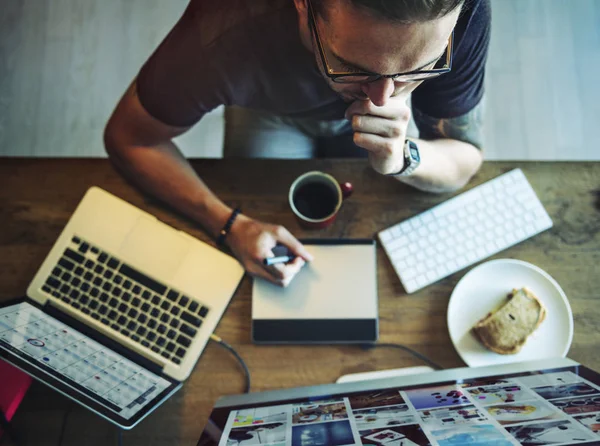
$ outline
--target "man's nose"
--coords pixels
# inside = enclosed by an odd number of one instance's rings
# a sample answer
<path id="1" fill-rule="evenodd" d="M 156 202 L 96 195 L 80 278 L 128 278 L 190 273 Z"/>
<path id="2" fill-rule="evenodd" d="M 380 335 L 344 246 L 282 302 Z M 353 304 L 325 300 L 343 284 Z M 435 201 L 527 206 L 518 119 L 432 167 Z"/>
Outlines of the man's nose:
<path id="1" fill-rule="evenodd" d="M 392 95 L 395 89 L 394 81 L 389 78 L 382 78 L 378 80 L 370 83 L 364 84 L 361 87 L 364 94 L 366 94 L 373 104 L 377 106 L 383 106 Z"/>

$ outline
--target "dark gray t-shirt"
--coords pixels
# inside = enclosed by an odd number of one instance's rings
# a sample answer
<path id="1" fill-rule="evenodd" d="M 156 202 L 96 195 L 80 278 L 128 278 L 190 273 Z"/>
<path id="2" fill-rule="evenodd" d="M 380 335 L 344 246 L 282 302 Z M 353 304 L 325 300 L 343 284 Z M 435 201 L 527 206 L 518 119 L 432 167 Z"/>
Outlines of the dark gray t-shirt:
<path id="1" fill-rule="evenodd" d="M 138 75 L 137 88 L 141 103 L 152 116 L 169 125 L 184 127 L 193 125 L 211 110 L 220 105 L 237 105 L 293 117 L 308 117 L 325 120 L 342 119 L 348 106 L 328 85 L 318 70 L 314 55 L 302 45 L 299 34 L 297 12 L 292 0 L 192 0 L 183 16 L 143 67 Z M 489 0 L 468 0 L 455 29 L 452 72 L 425 82 L 412 93 L 412 105 L 424 114 L 438 118 L 448 118 L 463 115 L 477 105 L 483 94 L 484 68 L 489 38 L 490 18 Z"/>

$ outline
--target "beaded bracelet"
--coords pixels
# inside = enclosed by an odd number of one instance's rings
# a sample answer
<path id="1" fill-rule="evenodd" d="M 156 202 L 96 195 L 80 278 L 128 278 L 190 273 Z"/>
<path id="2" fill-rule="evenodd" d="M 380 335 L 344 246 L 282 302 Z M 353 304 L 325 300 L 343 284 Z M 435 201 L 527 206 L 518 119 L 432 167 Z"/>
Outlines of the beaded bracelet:
<path id="1" fill-rule="evenodd" d="M 231 214 L 229 218 L 221 230 L 218 237 L 216 241 L 216 245 L 220 247 L 224 246 L 225 239 L 230 231 L 233 224 L 236 218 L 241 211 L 241 208 L 235 208 Z"/>

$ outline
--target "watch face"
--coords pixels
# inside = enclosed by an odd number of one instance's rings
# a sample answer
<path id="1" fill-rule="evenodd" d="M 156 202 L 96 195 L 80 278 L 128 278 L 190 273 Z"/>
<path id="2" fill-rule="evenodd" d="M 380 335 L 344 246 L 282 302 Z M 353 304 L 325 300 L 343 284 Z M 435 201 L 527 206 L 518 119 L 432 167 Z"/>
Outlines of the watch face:
<path id="1" fill-rule="evenodd" d="M 410 154 L 412 159 L 418 162 L 420 161 L 419 150 L 411 145 L 410 148 Z"/>

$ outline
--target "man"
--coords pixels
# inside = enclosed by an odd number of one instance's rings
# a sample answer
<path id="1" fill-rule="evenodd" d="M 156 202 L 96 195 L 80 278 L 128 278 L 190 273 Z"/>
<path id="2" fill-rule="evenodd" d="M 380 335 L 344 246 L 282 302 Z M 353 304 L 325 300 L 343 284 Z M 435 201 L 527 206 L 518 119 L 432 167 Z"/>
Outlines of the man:
<path id="1" fill-rule="evenodd" d="M 490 12 L 487 0 L 192 0 L 184 15 L 143 68 L 114 111 L 105 131 L 105 144 L 111 160 L 139 186 L 201 224 L 208 233 L 227 245 L 249 273 L 286 286 L 311 255 L 285 228 L 238 214 L 218 199 L 199 178 L 171 140 L 193 126 L 205 113 L 222 104 L 230 106 L 227 110 L 225 155 L 294 157 L 367 155 L 372 168 L 383 175 L 389 175 L 420 189 L 433 192 L 453 191 L 465 185 L 481 165 L 481 106 L 484 66 L 488 47 Z M 285 245 L 298 256 L 294 262 L 266 267 L 261 262 L 278 242 Z M 420 138 L 407 140 L 406 132 L 411 113 L 407 100 L 412 92 L 412 107 Z"/>

